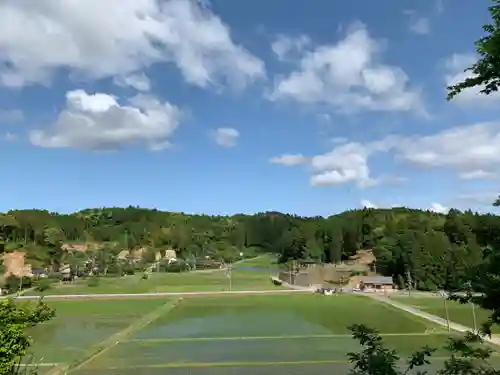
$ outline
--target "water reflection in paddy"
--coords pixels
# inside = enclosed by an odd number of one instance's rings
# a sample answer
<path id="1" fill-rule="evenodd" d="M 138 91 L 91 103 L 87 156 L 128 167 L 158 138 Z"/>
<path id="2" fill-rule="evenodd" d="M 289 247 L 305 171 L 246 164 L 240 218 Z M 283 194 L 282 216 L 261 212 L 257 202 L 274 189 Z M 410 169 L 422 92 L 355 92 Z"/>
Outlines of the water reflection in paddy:
<path id="1" fill-rule="evenodd" d="M 324 326 L 306 321 L 297 314 L 286 312 L 271 312 L 267 310 L 259 311 L 258 309 L 252 312 L 232 311 L 223 311 L 218 314 L 209 314 L 201 316 L 181 319 L 170 322 L 167 321 L 154 323 L 137 333 L 133 338 L 140 339 L 163 338 L 231 337 L 252 336 L 308 335 L 317 335 L 331 333 Z"/>

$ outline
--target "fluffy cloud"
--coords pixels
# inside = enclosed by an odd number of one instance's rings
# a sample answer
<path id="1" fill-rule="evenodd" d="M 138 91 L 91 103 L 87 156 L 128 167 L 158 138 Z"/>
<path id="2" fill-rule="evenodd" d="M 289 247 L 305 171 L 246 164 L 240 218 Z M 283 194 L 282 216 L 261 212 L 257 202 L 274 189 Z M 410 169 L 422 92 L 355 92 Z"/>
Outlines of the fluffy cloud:
<path id="1" fill-rule="evenodd" d="M 419 92 L 408 88 L 408 77 L 404 71 L 397 67 L 383 64 L 379 62 L 382 43 L 371 38 L 365 26 L 359 22 L 349 28 L 344 39 L 339 41 L 335 44 L 319 46 L 313 50 L 304 50 L 298 63 L 298 68 L 282 79 L 277 80 L 273 91 L 269 97 L 272 100 L 293 100 L 297 102 L 308 104 L 329 104 L 336 110 L 342 112 L 351 112 L 363 110 L 378 111 L 405 111 L 418 110 L 423 111 Z"/>
<path id="2" fill-rule="evenodd" d="M 216 143 L 221 146 L 226 147 L 232 147 L 236 146 L 239 135 L 240 137 L 239 131 L 233 128 L 219 128 L 214 131 L 213 136 Z"/>
<path id="3" fill-rule="evenodd" d="M 449 208 L 445 207 L 439 203 L 432 203 L 429 209 L 431 211 L 438 213 L 446 214 L 449 210 Z"/>
<path id="4" fill-rule="evenodd" d="M 465 69 L 470 68 L 476 61 L 477 63 L 478 56 L 474 54 L 454 54 L 445 60 L 445 70 L 446 70 L 444 78 L 447 87 L 463 81 L 468 78 L 473 77 L 473 74 L 469 71 L 465 71 Z M 485 87 L 483 86 L 473 88 L 469 88 L 465 90 L 453 99 L 452 103 L 463 106 L 497 107 L 500 100 L 500 92 L 496 92 L 489 95 L 484 95 L 479 92 Z"/>
<path id="5" fill-rule="evenodd" d="M 361 200 L 360 204 L 361 208 L 377 208 L 377 206 L 373 204 L 373 203 L 368 200 Z"/>
<path id="6" fill-rule="evenodd" d="M 38 83 L 48 83 L 53 73 L 58 69 L 69 69 L 73 74 L 93 78 L 112 76 L 127 76 L 155 63 L 170 62 L 177 66 L 187 82 L 203 87 L 224 82 L 240 88 L 266 74 L 263 62 L 232 41 L 229 28 L 206 7 L 202 7 L 194 0 L 172 0 L 168 1 L 150 0 L 93 0 L 79 1 L 57 0 L 17 0 L 0 2 L 0 85 L 15 87 Z"/>
<path id="7" fill-rule="evenodd" d="M 305 163 L 307 159 L 306 157 L 301 154 L 285 154 L 280 156 L 271 158 L 269 162 L 276 164 L 281 164 L 287 166 L 293 166 Z"/>
<path id="8" fill-rule="evenodd" d="M 410 163 L 421 167 L 432 168 L 449 168 L 455 170 L 465 179 L 475 179 L 489 177 L 497 172 L 500 161 L 500 122 L 494 123 L 484 123 L 467 126 L 461 126 L 452 128 L 430 136 L 402 138 L 393 145 L 400 158 Z"/>
<path id="9" fill-rule="evenodd" d="M 469 172 L 464 172 L 459 175 L 460 179 L 467 180 L 489 179 L 494 179 L 498 177 L 497 173 L 485 171 L 481 169 L 476 169 L 478 170 L 467 171 Z"/>
<path id="10" fill-rule="evenodd" d="M 405 182 L 406 178 L 395 176 L 372 176 L 369 165 L 369 159 L 376 153 L 391 153 L 395 159 L 415 167 L 430 169 L 435 168 L 441 168 L 454 171 L 458 178 L 466 180 L 489 179 L 497 177 L 500 163 L 500 122 L 494 122 L 455 127 L 427 136 L 388 136 L 379 140 L 365 143 L 351 142 L 334 146 L 330 152 L 310 157 L 310 165 L 312 173 L 310 180 L 312 186 L 329 186 L 350 183 L 355 183 L 360 189 L 380 184 L 388 184 L 397 185 Z"/>
<path id="11" fill-rule="evenodd" d="M 162 103 L 149 96 L 139 95 L 131 99 L 129 105 L 121 105 L 114 96 L 102 93 L 88 94 L 80 89 L 66 93 L 66 107 L 60 112 L 56 121 L 52 125 L 45 129 L 30 132 L 30 140 L 35 146 L 54 148 L 72 148 L 92 150 L 109 150 L 122 148 L 130 144 L 145 143 L 151 150 L 158 150 L 166 147 L 170 144 L 168 140 L 179 124 L 181 112 L 178 108 L 168 102 Z"/>
<path id="12" fill-rule="evenodd" d="M 420 35 L 426 35 L 430 33 L 430 19 L 426 17 L 419 17 L 415 18 L 411 18 L 409 28 L 413 33 Z"/>
<path id="13" fill-rule="evenodd" d="M 150 91 L 150 81 L 148 77 L 143 73 L 133 74 L 126 76 L 116 76 L 113 82 L 119 86 L 125 87 L 129 86 L 139 91 Z"/>
<path id="14" fill-rule="evenodd" d="M 306 47 L 311 44 L 311 40 L 308 36 L 302 35 L 298 37 L 291 37 L 284 35 L 279 35 L 276 40 L 272 43 L 271 47 L 273 51 L 276 55 L 280 61 L 286 61 L 292 58 L 297 54 L 300 54 L 304 49 Z"/>
<path id="15" fill-rule="evenodd" d="M 429 17 L 424 17 L 419 15 L 417 11 L 413 10 L 405 10 L 404 13 L 409 19 L 408 29 L 413 33 L 419 35 L 426 35 L 430 33 L 431 21 Z"/>
<path id="16" fill-rule="evenodd" d="M 356 183 L 360 188 L 372 186 L 377 182 L 370 176 L 370 171 L 367 162 L 371 150 L 363 145 L 358 143 L 351 142 L 334 148 L 333 150 L 325 154 L 314 156 L 311 160 L 311 166 L 313 170 L 313 174 L 310 180 L 311 185 L 316 186 L 325 186 L 336 185 L 351 182 Z"/>

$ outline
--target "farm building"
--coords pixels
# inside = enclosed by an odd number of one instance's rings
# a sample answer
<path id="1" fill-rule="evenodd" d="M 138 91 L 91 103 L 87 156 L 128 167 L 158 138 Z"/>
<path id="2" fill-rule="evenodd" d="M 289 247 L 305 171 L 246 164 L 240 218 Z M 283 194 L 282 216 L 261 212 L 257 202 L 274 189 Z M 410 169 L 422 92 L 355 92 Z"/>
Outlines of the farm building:
<path id="1" fill-rule="evenodd" d="M 393 281 L 392 277 L 376 276 L 364 276 L 360 278 L 360 281 L 357 287 L 360 289 L 367 291 L 373 290 L 374 291 L 391 291 L 395 290 Z"/>

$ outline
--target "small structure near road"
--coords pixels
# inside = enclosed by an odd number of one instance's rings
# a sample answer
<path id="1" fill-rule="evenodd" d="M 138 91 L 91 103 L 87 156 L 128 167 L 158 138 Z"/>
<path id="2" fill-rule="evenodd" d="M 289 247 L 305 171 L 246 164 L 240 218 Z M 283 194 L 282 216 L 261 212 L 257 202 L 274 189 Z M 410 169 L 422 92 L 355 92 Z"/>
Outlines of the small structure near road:
<path id="1" fill-rule="evenodd" d="M 360 290 L 369 292 L 371 291 L 376 292 L 390 292 L 395 291 L 394 285 L 392 277 L 378 276 L 362 276 L 359 283 L 356 287 Z"/>

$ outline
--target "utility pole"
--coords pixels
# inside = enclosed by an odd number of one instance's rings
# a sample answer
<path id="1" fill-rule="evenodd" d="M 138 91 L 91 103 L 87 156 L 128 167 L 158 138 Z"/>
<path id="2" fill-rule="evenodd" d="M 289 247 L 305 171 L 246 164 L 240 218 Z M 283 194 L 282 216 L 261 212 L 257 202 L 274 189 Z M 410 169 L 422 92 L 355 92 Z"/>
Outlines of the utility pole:
<path id="1" fill-rule="evenodd" d="M 475 306 L 473 302 L 471 302 L 472 309 L 473 321 L 474 333 L 477 334 L 477 324 L 475 310 Z"/>
<path id="2" fill-rule="evenodd" d="M 447 324 L 448 332 L 451 332 L 449 316 L 448 308 L 447 303 L 447 297 L 446 292 L 443 291 L 442 293 L 444 304 L 446 320 Z"/>
<path id="3" fill-rule="evenodd" d="M 18 293 L 17 291 L 18 296 L 21 294 L 23 286 L 23 276 L 25 275 L 21 274 L 19 287 L 18 289 Z"/>
<path id="4" fill-rule="evenodd" d="M 407 272 L 407 277 L 408 293 L 409 298 L 411 295 L 412 284 L 412 280 L 411 275 L 409 269 Z"/>
<path id="5" fill-rule="evenodd" d="M 230 262 L 228 265 L 229 284 L 229 291 L 232 291 L 232 266 Z"/>

